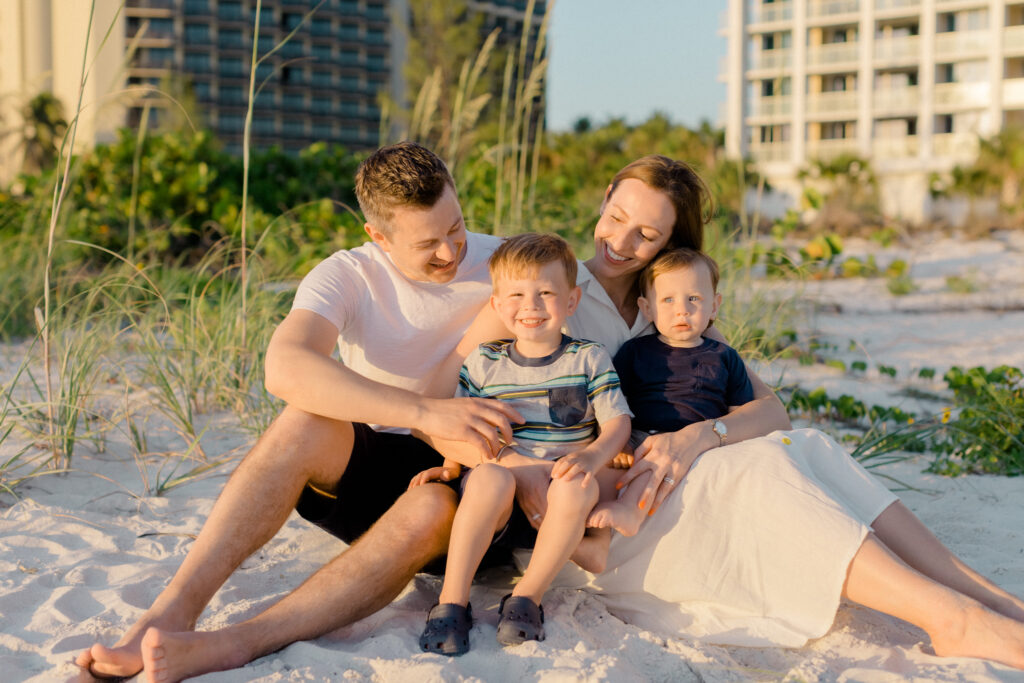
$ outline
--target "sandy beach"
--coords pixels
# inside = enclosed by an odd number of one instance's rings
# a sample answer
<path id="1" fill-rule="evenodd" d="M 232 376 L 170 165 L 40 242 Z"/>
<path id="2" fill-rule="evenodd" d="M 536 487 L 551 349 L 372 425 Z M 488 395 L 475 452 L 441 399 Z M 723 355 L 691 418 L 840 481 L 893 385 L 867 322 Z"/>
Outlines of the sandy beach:
<path id="1" fill-rule="evenodd" d="M 1024 681 L 1024 672 L 982 660 L 938 658 L 932 654 L 923 631 L 870 610 L 843 604 L 829 633 L 799 649 L 722 647 L 640 629 L 611 614 L 598 595 L 563 589 L 553 590 L 545 600 L 547 640 L 504 649 L 495 641 L 496 605 L 515 575 L 494 572 L 473 589 L 472 601 L 477 622 L 471 633 L 472 651 L 459 659 L 421 653 L 416 642 L 427 610 L 437 599 L 438 578 L 419 575 L 391 605 L 371 617 L 314 641 L 298 643 L 237 670 L 203 676 L 200 681 L 708 681 Z M 102 453 L 83 441 L 69 474 L 37 477 L 0 501 L 0 681 L 61 681 L 74 674 L 73 656 L 97 640 L 112 643 L 148 606 L 181 562 L 230 472 L 230 465 L 155 497 L 145 493 L 165 462 L 157 457 L 141 462 L 132 457 L 126 428 L 113 429 Z M 919 290 L 902 298 L 888 294 L 883 280 L 848 279 L 807 283 L 798 295 L 821 305 L 800 321 L 800 335 L 816 333 L 836 346 L 834 356 L 847 362 L 867 358 L 869 369 L 858 377 L 829 366 L 777 362 L 759 369 L 768 379 L 828 390 L 916 411 L 936 410 L 935 402 L 906 395 L 907 386 L 938 391 L 942 373 L 951 366 L 1024 365 L 1024 238 L 1007 232 L 966 244 L 950 239 L 930 239 L 920 249 L 883 249 L 872 243 L 849 243 L 849 254 L 876 252 L 881 266 L 888 257 L 906 259 Z M 921 472 L 929 460 L 925 455 L 877 470 L 913 487 L 898 494 L 955 553 L 1008 591 L 1024 596 L 1024 480 L 974 475 L 951 479 Z M 282 596 L 345 546 L 294 515 L 274 539 L 245 562 L 214 599 L 199 621 L 199 630 L 213 629 L 248 618 Z M 203 446 L 211 458 L 240 457 L 253 438 L 225 415 L 207 415 Z M 14 344 L 0 349 L 0 379 L 7 382 L 28 347 Z M 974 277 L 978 291 L 964 294 L 947 291 L 946 276 Z M 157 418 L 146 423 L 152 452 L 171 437 Z M 17 430 L 0 448 L 0 459 L 29 444 Z M 898 369 L 895 378 L 877 372 L 879 363 Z M 935 368 L 935 379 L 918 378 L 920 368 Z"/>

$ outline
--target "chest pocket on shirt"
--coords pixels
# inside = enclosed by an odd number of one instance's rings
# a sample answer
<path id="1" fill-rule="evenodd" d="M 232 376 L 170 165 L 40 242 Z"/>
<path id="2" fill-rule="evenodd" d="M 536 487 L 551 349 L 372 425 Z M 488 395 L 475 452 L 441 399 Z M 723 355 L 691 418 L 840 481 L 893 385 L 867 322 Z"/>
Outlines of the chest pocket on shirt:
<path id="1" fill-rule="evenodd" d="M 587 409 L 587 391 L 585 386 L 581 385 L 573 386 L 552 388 L 548 390 L 549 413 L 551 421 L 555 424 L 561 426 L 570 426 L 579 423 L 585 416 Z"/>

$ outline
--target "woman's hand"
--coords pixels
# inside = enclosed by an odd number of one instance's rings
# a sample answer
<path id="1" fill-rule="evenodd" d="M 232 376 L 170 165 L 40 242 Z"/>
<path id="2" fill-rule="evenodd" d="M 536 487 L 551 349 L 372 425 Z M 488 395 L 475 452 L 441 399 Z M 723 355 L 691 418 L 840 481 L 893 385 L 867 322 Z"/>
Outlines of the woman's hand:
<path id="1" fill-rule="evenodd" d="M 454 480 L 460 476 L 461 468 L 458 464 L 446 462 L 444 466 L 433 467 L 423 471 L 413 477 L 409 484 L 408 491 L 412 489 L 430 482 L 437 481 L 445 482 Z"/>
<path id="2" fill-rule="evenodd" d="M 646 472 L 651 472 L 639 501 L 639 508 L 649 508 L 648 515 L 653 515 L 664 500 L 682 481 L 699 455 L 718 445 L 718 438 L 711 430 L 709 421 L 690 424 L 679 431 L 650 435 L 635 449 L 633 465 L 619 480 L 616 486 L 621 489 Z"/>

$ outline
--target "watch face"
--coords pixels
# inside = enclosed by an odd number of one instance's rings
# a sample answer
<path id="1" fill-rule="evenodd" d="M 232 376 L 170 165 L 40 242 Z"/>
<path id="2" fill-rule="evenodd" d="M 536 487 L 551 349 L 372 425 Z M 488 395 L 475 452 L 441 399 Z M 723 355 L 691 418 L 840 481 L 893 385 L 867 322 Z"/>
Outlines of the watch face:
<path id="1" fill-rule="evenodd" d="M 713 431 L 719 435 L 724 437 L 727 433 L 726 425 L 720 421 L 715 421 L 713 425 Z"/>

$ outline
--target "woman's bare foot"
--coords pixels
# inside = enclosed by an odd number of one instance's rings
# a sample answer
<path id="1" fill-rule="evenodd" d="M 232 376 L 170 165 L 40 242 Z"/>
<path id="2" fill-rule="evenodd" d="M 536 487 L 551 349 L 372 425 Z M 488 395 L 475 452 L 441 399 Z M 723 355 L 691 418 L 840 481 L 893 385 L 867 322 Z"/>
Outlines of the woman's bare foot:
<path id="1" fill-rule="evenodd" d="M 207 673 L 237 668 L 247 663 L 249 658 L 234 638 L 226 637 L 224 631 L 206 632 L 168 632 L 151 627 L 142 638 L 141 649 L 144 673 L 142 679 L 147 683 L 172 683 Z"/>
<path id="2" fill-rule="evenodd" d="M 991 660 L 1024 670 L 1024 624 L 1015 620 L 996 613 L 979 604 L 975 603 L 966 606 L 960 615 L 950 617 L 949 621 L 930 633 L 933 648 L 938 656 L 959 657 L 971 657 Z"/>
<path id="3" fill-rule="evenodd" d="M 645 518 L 645 511 L 639 507 L 620 501 L 603 502 L 596 505 L 587 520 L 587 526 L 593 528 L 613 528 L 623 536 L 632 536 L 636 534 Z"/>
<path id="4" fill-rule="evenodd" d="M 141 652 L 141 643 L 147 630 L 154 626 L 172 630 L 192 630 L 195 622 L 186 618 L 175 617 L 166 613 L 158 615 L 147 613 L 132 627 L 123 636 L 112 648 L 97 643 L 79 654 L 74 663 L 93 676 L 110 677 L 131 677 L 144 670 Z"/>

